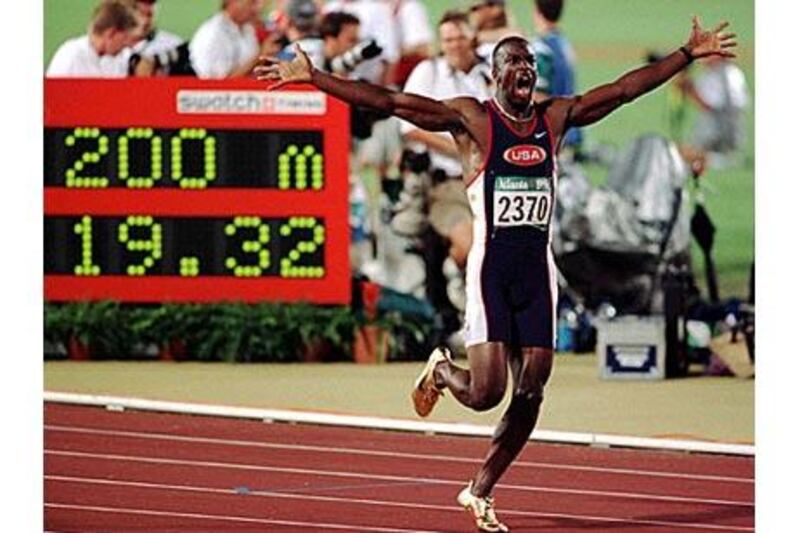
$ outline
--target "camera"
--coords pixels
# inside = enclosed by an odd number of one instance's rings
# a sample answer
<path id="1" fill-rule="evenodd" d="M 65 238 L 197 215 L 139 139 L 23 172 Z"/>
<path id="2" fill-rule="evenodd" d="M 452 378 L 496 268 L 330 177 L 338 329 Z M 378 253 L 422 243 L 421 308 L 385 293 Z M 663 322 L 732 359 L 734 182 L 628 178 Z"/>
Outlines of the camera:
<path id="1" fill-rule="evenodd" d="M 189 44 L 185 42 L 173 49 L 154 55 L 153 57 L 156 69 L 170 76 L 194 76 L 195 72 L 191 65 L 189 49 Z"/>
<path id="2" fill-rule="evenodd" d="M 155 54 L 149 58 L 154 64 L 154 69 L 155 73 L 171 76 L 195 76 L 196 74 L 191 64 L 189 49 L 189 43 L 184 43 L 172 49 Z M 131 55 L 129 62 L 129 75 L 133 75 L 137 67 L 143 58 L 147 57 L 138 52 Z"/>
<path id="3" fill-rule="evenodd" d="M 355 69 L 358 64 L 366 60 L 379 56 L 383 50 L 373 38 L 359 43 L 349 50 L 331 60 L 331 69 L 334 73 L 345 74 L 350 72 Z"/>

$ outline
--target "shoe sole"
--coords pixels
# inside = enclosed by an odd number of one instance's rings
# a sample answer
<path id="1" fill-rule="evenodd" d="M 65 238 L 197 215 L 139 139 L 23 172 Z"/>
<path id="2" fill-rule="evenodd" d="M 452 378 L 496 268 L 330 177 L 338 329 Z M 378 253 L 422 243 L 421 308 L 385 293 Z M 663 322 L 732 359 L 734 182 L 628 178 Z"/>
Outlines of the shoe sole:
<path id="1" fill-rule="evenodd" d="M 415 381 L 411 396 L 415 411 L 420 417 L 427 417 L 438 399 L 432 402 L 429 408 L 421 411 L 418 407 L 421 399 L 418 395 L 423 394 L 423 384 L 432 372 L 436 365 L 443 361 L 447 361 L 451 360 L 443 350 L 437 349 L 435 353 L 431 355 L 422 371 Z M 438 352 L 439 356 L 435 356 Z"/>
<path id="2" fill-rule="evenodd" d="M 469 492 L 471 486 L 468 486 L 459 493 L 456 498 L 459 505 L 461 505 L 468 513 L 474 522 L 477 520 L 471 507 L 470 500 L 475 497 Z M 508 527 L 503 524 L 500 525 L 495 528 L 490 529 L 482 527 L 476 523 L 476 526 L 479 531 L 484 531 L 492 533 L 504 533 L 509 531 Z"/>

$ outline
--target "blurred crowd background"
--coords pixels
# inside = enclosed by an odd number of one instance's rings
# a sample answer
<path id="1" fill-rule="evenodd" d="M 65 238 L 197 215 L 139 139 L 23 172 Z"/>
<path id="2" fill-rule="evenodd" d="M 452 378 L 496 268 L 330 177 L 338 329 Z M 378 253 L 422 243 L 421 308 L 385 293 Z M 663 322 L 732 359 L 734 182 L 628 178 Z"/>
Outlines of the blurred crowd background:
<path id="1" fill-rule="evenodd" d="M 439 2 L 412 0 L 87 0 L 65 2 L 45 1 L 45 77 L 103 77 L 107 78 L 185 76 L 213 79 L 250 77 L 260 55 L 292 60 L 298 44 L 319 70 L 440 99 L 469 96 L 487 100 L 493 93 L 490 58 L 494 43 L 512 33 L 528 38 L 538 61 L 537 99 L 576 94 L 678 48 L 688 36 L 691 12 L 699 12 L 708 26 L 727 18 L 740 36 L 740 59 L 699 61 L 668 86 L 615 115 L 596 128 L 568 131 L 562 150 L 554 246 L 560 273 L 559 350 L 591 350 L 593 320 L 629 314 L 682 314 L 694 320 L 693 342 L 707 345 L 720 323 L 732 326 L 752 319 L 754 255 L 753 230 L 753 2 L 673 2 L 669 6 L 635 1 L 501 0 Z M 434 343 L 447 342 L 457 348 L 464 304 L 464 267 L 471 240 L 471 220 L 455 146 L 451 139 L 366 109 L 351 109 L 350 225 L 352 274 L 414 298 L 436 318 Z"/>

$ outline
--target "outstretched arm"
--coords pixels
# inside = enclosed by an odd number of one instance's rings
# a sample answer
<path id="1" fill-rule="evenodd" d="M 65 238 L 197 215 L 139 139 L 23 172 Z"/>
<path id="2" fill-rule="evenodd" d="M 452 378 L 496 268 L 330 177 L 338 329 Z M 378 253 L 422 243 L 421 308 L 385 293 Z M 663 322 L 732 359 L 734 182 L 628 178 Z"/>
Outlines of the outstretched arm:
<path id="1" fill-rule="evenodd" d="M 455 132 L 463 129 L 462 115 L 455 107 L 443 102 L 420 96 L 388 90 L 380 86 L 360 81 L 347 80 L 327 74 L 313 67 L 305 53 L 295 45 L 296 57 L 290 62 L 279 61 L 273 58 L 263 57 L 259 66 L 254 69 L 257 79 L 277 82 L 268 88 L 273 90 L 288 83 L 311 83 L 319 89 L 353 105 L 372 109 L 397 116 L 414 124 L 420 128 L 431 131 L 446 131 Z"/>
<path id="2" fill-rule="evenodd" d="M 555 107 L 561 109 L 564 114 L 564 130 L 570 126 L 583 126 L 597 122 L 621 106 L 658 87 L 687 66 L 695 59 L 712 55 L 735 58 L 735 54 L 728 49 L 736 46 L 735 34 L 722 32 L 729 24 L 724 21 L 710 31 L 703 30 L 697 17 L 695 15 L 690 36 L 686 44 L 676 51 L 654 63 L 629 72 L 613 82 L 593 89 L 583 95 L 565 99 Z"/>

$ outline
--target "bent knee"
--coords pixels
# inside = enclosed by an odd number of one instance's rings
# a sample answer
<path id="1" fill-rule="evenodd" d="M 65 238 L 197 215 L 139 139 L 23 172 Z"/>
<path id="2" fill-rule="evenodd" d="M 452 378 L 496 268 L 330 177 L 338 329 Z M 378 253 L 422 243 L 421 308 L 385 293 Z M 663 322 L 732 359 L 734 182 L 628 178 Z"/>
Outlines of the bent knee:
<path id="1" fill-rule="evenodd" d="M 478 411 L 485 411 L 494 408 L 503 400 L 505 390 L 501 389 L 492 389 L 494 390 L 484 391 L 477 394 L 473 394 L 472 400 L 472 408 Z"/>
<path id="2" fill-rule="evenodd" d="M 539 405 L 543 401 L 544 395 L 544 391 L 546 380 L 542 381 L 535 380 L 531 383 L 519 387 L 514 390 L 514 397 L 523 400 L 525 403 L 533 405 Z"/>

